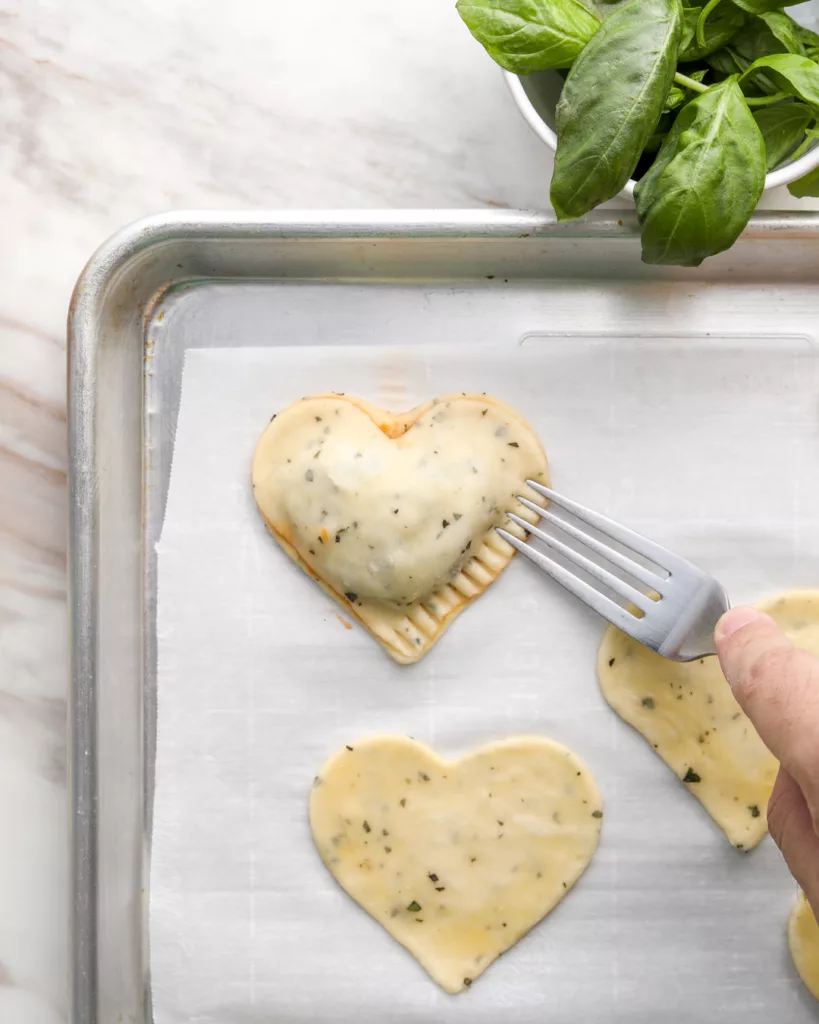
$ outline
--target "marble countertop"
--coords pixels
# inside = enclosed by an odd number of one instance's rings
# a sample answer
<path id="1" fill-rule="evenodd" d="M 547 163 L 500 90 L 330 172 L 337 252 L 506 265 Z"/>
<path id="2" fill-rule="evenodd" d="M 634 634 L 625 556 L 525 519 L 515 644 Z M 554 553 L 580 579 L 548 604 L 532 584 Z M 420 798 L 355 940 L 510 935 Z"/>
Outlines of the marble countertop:
<path id="1" fill-rule="evenodd" d="M 66 481 L 65 320 L 71 289 L 88 256 L 107 236 L 131 220 L 173 208 L 545 207 L 548 203 L 551 155 L 521 120 L 498 71 L 462 27 L 449 0 L 421 0 L 400 9 L 379 0 L 316 0 L 311 5 L 257 0 L 143 0 L 138 5 L 119 0 L 6 0 L 0 11 L 0 178 L 4 245 L 0 246 L 0 815 L 0 1020 L 15 1024 L 56 1024 L 66 1019 L 67 877 L 65 730 L 66 704 Z M 793 207 L 795 202 L 782 192 L 764 198 L 768 208 Z"/>

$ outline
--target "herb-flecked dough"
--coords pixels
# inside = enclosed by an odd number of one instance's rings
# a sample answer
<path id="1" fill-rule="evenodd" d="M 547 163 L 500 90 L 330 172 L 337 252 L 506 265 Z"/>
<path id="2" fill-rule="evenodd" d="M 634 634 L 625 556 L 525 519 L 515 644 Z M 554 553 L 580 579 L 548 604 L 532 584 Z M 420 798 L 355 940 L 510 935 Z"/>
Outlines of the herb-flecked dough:
<path id="1" fill-rule="evenodd" d="M 765 747 L 747 716 L 742 712 L 714 657 L 681 664 L 661 658 L 611 626 L 605 632 L 598 655 L 598 676 L 603 695 L 614 710 L 641 734 L 656 754 L 664 760 L 692 796 L 696 797 L 738 851 L 749 851 L 767 835 L 767 806 L 778 770 L 778 762 Z M 796 591 L 758 603 L 757 607 L 771 615 L 796 645 L 819 655 L 819 591 Z"/>
<path id="2" fill-rule="evenodd" d="M 317 774 L 310 793 L 310 823 L 320 858 L 346 892 L 414 956 L 441 987 L 453 994 L 467 989 L 497 959 L 555 907 L 583 874 L 597 846 L 603 821 L 602 797 L 587 766 L 565 746 L 537 737 L 512 738 L 488 744 L 455 761 L 444 760 L 423 744 L 403 736 L 382 736 L 351 742 L 334 755 Z"/>
<path id="3" fill-rule="evenodd" d="M 373 636 L 397 662 L 410 663 L 424 656 L 460 612 L 495 580 L 514 555 L 514 548 L 494 532 L 510 510 L 531 521 L 537 517 L 518 501 L 518 494 L 538 499 L 525 481 L 549 482 L 547 462 L 540 440 L 521 415 L 497 399 L 484 394 L 459 394 L 436 398 L 405 414 L 394 415 L 352 396 L 328 394 L 302 399 L 277 414 L 266 427 L 255 452 L 252 471 L 254 498 L 270 532 L 291 558 Z M 523 529 L 509 522 L 507 529 L 522 537 Z"/>
<path id="4" fill-rule="evenodd" d="M 788 938 L 791 955 L 800 977 L 808 990 L 815 999 L 819 1000 L 819 925 L 805 894 L 801 892 L 789 918 L 788 931 Z"/>

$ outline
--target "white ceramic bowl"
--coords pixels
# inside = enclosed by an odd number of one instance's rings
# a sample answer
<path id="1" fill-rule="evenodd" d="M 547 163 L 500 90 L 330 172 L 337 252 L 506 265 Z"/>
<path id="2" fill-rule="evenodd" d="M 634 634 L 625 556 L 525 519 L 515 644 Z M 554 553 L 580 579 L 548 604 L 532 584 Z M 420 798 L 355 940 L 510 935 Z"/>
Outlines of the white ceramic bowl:
<path id="1" fill-rule="evenodd" d="M 558 145 L 555 129 L 555 110 L 563 85 L 563 79 L 554 71 L 539 72 L 520 77 L 510 72 L 503 73 L 516 105 L 532 129 L 547 146 L 554 151 Z M 819 166 L 819 146 L 815 146 L 795 161 L 785 162 L 766 176 L 765 191 L 794 182 Z M 622 193 L 633 198 L 635 181 L 630 178 Z"/>

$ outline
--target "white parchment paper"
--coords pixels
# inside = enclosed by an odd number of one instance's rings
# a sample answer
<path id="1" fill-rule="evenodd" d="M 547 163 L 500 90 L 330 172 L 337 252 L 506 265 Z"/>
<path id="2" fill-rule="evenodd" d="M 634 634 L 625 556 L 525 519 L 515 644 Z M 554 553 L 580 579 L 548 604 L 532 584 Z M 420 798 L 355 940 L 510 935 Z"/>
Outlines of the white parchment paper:
<path id="1" fill-rule="evenodd" d="M 395 411 L 446 391 L 488 391 L 518 407 L 540 433 L 550 456 L 555 487 L 668 544 L 718 576 L 737 603 L 788 588 L 819 585 L 819 382 L 816 350 L 804 339 L 615 339 L 531 337 L 521 347 L 492 350 L 335 348 L 190 351 L 187 357 L 165 524 L 158 552 L 158 741 L 150 903 L 152 991 L 156 1024 L 254 1024 L 264 1022 L 578 1022 L 801 1022 L 819 1019 L 790 965 L 784 929 L 796 890 L 770 838 L 749 856 L 738 853 L 648 746 L 603 703 L 593 670 L 602 623 L 520 558 L 416 667 L 397 667 L 360 628 L 344 629 L 336 606 L 290 562 L 267 534 L 253 504 L 248 475 L 254 446 L 270 415 L 304 394 L 332 390 L 362 395 Z M 338 888 L 314 852 L 307 820 L 309 784 L 327 757 L 343 744 L 377 732 L 409 733 L 453 757 L 491 739 L 535 732 L 568 744 L 589 763 L 602 789 L 606 808 L 601 847 L 584 877 L 554 913 L 457 998 L 442 993 L 410 956 Z"/>

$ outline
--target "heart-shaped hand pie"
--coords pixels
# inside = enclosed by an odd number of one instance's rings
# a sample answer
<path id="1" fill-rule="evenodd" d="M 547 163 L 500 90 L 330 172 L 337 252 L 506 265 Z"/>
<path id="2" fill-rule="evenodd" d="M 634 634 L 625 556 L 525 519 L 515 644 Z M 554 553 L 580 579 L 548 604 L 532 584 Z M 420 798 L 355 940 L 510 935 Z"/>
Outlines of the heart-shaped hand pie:
<path id="1" fill-rule="evenodd" d="M 605 632 L 598 656 L 598 676 L 605 699 L 622 718 L 640 732 L 698 800 L 737 848 L 747 850 L 757 845 L 767 832 L 767 807 L 778 769 L 778 762 L 765 747 L 751 723 L 734 698 L 715 657 L 680 665 L 663 659 L 612 627 Z M 819 592 L 795 592 L 756 605 L 772 616 L 795 644 L 819 655 Z"/>
<path id="2" fill-rule="evenodd" d="M 487 745 L 454 762 L 445 762 L 427 747 L 406 737 L 378 737 L 351 744 L 330 759 L 316 778 L 310 796 L 310 819 L 314 840 L 324 863 L 347 893 L 409 951 L 447 992 L 456 993 L 469 986 L 491 963 L 551 911 L 582 874 L 597 847 L 602 820 L 601 795 L 588 769 L 568 748 L 541 738 L 511 739 Z"/>
<path id="3" fill-rule="evenodd" d="M 804 894 L 800 893 L 798 900 L 792 911 L 788 926 L 789 946 L 794 963 L 803 982 L 812 995 L 819 1001 L 819 924 Z"/>
<path id="4" fill-rule="evenodd" d="M 494 532 L 509 509 L 533 522 L 537 517 L 516 500 L 520 493 L 536 499 L 524 482 L 529 479 L 547 483 L 547 460 L 536 434 L 514 410 L 491 397 L 465 394 L 436 399 L 397 417 L 360 399 L 339 395 L 322 395 L 297 402 L 272 419 L 257 445 L 252 474 L 254 495 L 267 526 L 285 551 L 383 645 L 396 662 L 411 663 L 423 656 L 463 608 L 494 581 L 516 552 Z M 521 528 L 507 522 L 506 528 L 523 539 Z"/>

